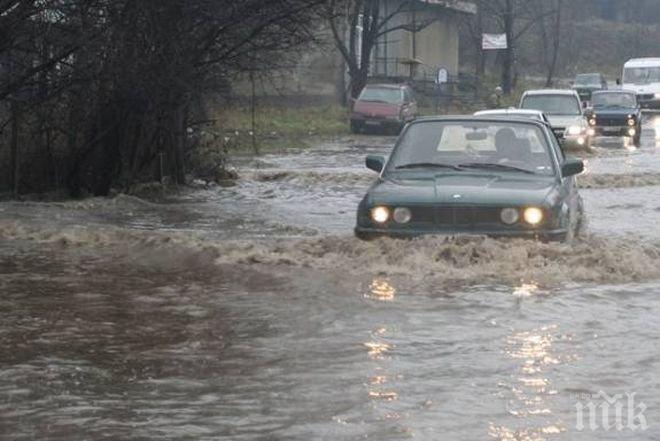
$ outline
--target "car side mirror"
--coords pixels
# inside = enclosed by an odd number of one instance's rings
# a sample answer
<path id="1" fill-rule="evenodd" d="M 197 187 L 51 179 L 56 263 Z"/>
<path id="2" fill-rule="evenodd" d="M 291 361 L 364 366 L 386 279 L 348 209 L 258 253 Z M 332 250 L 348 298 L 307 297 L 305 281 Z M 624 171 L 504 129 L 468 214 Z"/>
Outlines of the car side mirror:
<path id="1" fill-rule="evenodd" d="M 385 162 L 385 158 L 381 156 L 373 155 L 368 155 L 365 162 L 367 168 L 374 171 L 379 173 L 383 170 Z"/>
<path id="2" fill-rule="evenodd" d="M 568 177 L 580 174 L 584 171 L 584 164 L 582 160 L 571 158 L 567 158 L 564 162 L 561 169 L 563 177 Z"/>

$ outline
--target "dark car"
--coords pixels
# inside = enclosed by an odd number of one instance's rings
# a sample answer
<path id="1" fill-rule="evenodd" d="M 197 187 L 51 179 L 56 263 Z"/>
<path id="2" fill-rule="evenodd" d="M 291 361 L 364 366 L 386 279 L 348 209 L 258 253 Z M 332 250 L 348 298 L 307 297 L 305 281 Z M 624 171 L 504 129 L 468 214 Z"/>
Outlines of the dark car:
<path id="1" fill-rule="evenodd" d="M 626 137 L 631 138 L 635 146 L 640 146 L 642 129 L 642 113 L 635 92 L 618 90 L 595 92 L 592 98 L 592 107 L 586 111 L 589 123 L 596 136 Z"/>
<path id="2" fill-rule="evenodd" d="M 577 91 L 582 102 L 587 102 L 591 101 L 591 97 L 593 92 L 601 90 L 607 90 L 608 86 L 607 82 L 601 73 L 588 73 L 586 74 L 580 74 L 576 76 L 573 85 L 573 89 Z"/>
<path id="3" fill-rule="evenodd" d="M 578 232 L 582 217 L 582 203 L 573 177 L 582 172 L 584 167 L 581 160 L 565 158 L 556 138 L 547 124 L 530 118 L 472 117 L 437 117 L 419 119 L 409 124 L 400 137 L 387 161 L 381 156 L 368 156 L 366 162 L 367 167 L 380 173 L 380 177 L 370 188 L 358 206 L 356 232 L 357 237 L 367 239 L 380 236 L 409 237 L 427 234 L 475 234 L 534 237 L 546 240 L 562 240 L 573 237 Z"/>
<path id="4" fill-rule="evenodd" d="M 385 130 L 399 133 L 406 123 L 410 122 L 416 117 L 418 110 L 417 104 L 412 90 L 408 85 L 392 84 L 370 84 L 365 87 L 358 98 L 354 103 L 350 118 L 351 129 L 354 134 L 368 128 Z"/>

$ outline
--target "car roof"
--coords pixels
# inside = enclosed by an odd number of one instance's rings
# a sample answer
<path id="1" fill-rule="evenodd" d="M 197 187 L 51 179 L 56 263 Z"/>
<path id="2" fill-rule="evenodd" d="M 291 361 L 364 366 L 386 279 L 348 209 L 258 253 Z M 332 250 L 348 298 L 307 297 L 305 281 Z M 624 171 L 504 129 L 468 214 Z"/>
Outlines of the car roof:
<path id="1" fill-rule="evenodd" d="M 660 66 L 660 58 L 638 58 L 636 59 L 631 59 L 625 63 L 624 67 L 655 67 Z"/>
<path id="2" fill-rule="evenodd" d="M 431 122 L 488 122 L 497 123 L 508 122 L 533 125 L 541 127 L 548 127 L 546 122 L 526 117 L 518 116 L 509 116 L 505 118 L 503 116 L 457 115 L 455 116 L 430 116 L 417 118 L 410 123 L 412 125 L 420 123 Z"/>
<path id="3" fill-rule="evenodd" d="M 540 116 L 544 113 L 542 111 L 530 109 L 522 109 L 515 108 L 511 109 L 494 109 L 482 110 L 474 113 L 475 116 L 492 115 L 510 115 L 515 116 L 515 114 L 522 115 L 529 115 Z"/>
<path id="4" fill-rule="evenodd" d="M 397 89 L 401 89 L 409 86 L 405 84 L 400 84 L 380 83 L 370 83 L 365 86 L 365 88 L 382 88 Z"/>
<path id="5" fill-rule="evenodd" d="M 538 89 L 536 90 L 528 90 L 524 92 L 524 95 L 560 95 L 573 96 L 577 95 L 577 91 L 570 89 Z"/>
<path id="6" fill-rule="evenodd" d="M 598 90 L 591 93 L 594 94 L 631 94 L 636 95 L 636 92 L 631 90 L 623 89 L 608 89 L 606 90 Z"/>

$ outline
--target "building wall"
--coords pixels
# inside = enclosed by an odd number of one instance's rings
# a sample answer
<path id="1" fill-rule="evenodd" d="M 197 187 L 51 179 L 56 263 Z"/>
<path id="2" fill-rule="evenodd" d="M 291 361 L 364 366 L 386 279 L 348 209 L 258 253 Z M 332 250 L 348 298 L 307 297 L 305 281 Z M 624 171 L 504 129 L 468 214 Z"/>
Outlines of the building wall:
<path id="1" fill-rule="evenodd" d="M 388 27 L 395 27 L 406 24 L 432 22 L 427 27 L 415 33 L 405 30 L 397 30 L 385 35 L 381 38 L 374 54 L 372 75 L 381 76 L 407 76 L 410 68 L 399 61 L 415 59 L 422 63 L 417 67 L 415 76 L 434 75 L 439 67 L 444 67 L 453 75 L 458 74 L 459 64 L 459 34 L 458 23 L 460 15 L 448 9 L 436 6 L 420 5 L 413 15 L 413 12 L 401 13 L 394 17 Z M 396 9 L 401 0 L 385 0 L 382 9 L 383 16 Z"/>

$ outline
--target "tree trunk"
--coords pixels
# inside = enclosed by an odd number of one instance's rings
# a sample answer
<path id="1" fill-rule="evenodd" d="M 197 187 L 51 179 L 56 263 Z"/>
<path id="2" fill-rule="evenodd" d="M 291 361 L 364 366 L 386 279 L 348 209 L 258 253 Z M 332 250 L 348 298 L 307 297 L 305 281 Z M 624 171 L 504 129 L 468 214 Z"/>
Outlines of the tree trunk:
<path id="1" fill-rule="evenodd" d="M 557 63 L 561 40 L 561 34 L 562 12 L 563 0 L 557 0 L 553 34 L 553 42 L 551 58 L 548 68 L 548 70 L 545 87 L 550 87 L 552 86 Z"/>
<path id="2" fill-rule="evenodd" d="M 506 8 L 504 16 L 504 28 L 507 39 L 507 49 L 504 50 L 502 68 L 502 87 L 504 95 L 510 95 L 513 87 L 513 65 L 515 61 L 514 44 L 514 19 L 513 0 L 506 0 Z"/>
<path id="3" fill-rule="evenodd" d="M 486 60 L 485 53 L 483 49 L 483 44 L 482 40 L 483 36 L 483 14 L 481 4 L 479 4 L 478 7 L 476 21 L 476 34 L 475 38 L 476 59 L 477 57 L 476 64 L 475 73 L 478 79 L 480 79 L 484 76 L 485 72 L 485 68 Z"/>
<path id="4" fill-rule="evenodd" d="M 12 100 L 11 108 L 12 116 L 11 144 L 10 148 L 11 158 L 11 184 L 13 196 L 16 197 L 19 195 L 20 185 L 20 161 L 18 144 L 19 140 L 20 119 L 18 104 Z"/>

